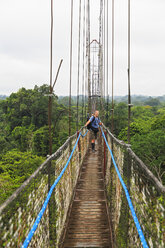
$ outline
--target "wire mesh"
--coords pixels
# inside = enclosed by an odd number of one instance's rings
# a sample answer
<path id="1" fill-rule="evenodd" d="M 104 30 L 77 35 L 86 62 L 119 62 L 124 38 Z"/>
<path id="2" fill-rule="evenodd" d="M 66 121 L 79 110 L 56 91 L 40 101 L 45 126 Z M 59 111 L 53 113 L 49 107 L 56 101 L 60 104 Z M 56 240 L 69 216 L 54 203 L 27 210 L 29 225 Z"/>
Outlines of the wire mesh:
<path id="1" fill-rule="evenodd" d="M 16 192 L 5 202 L 0 207 L 0 247 L 11 247 L 9 248 L 21 247 L 35 220 L 43 204 L 48 192 L 48 184 L 49 188 L 57 178 L 64 167 L 70 155 L 70 153 L 77 138 L 77 133 L 67 140 L 63 146 L 54 154 L 48 158 Z M 79 144 L 76 148 L 71 161 L 67 169 L 53 193 L 47 207 L 35 233 L 28 247 L 38 248 L 36 247 L 57 247 L 66 219 L 67 214 L 72 197 L 72 196 L 82 162 L 87 150 L 87 142 L 89 138 L 88 134 L 83 138 L 81 138 Z M 48 177 L 48 167 L 50 170 L 50 174 Z M 81 151 L 80 144 L 82 148 Z"/>
<path id="2" fill-rule="evenodd" d="M 134 153 L 131 149 L 130 146 L 118 140 L 110 133 L 108 129 L 104 127 L 104 131 L 113 154 L 118 168 L 128 190 L 137 216 L 146 240 L 150 248 L 158 247 L 163 248 L 165 245 L 165 188 L 144 164 Z M 102 150 L 105 166 L 105 182 L 108 201 L 112 225 L 114 243 L 115 247 L 143 247 L 140 240 L 135 224 L 133 220 L 125 194 L 114 167 L 108 149 L 102 145 Z"/>

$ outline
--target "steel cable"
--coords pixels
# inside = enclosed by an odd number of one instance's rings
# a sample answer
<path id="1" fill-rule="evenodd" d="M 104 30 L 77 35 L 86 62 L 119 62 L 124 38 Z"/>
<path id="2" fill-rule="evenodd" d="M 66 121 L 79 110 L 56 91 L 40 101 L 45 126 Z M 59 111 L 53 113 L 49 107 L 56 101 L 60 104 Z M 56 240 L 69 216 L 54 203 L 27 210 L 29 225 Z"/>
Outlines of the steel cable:
<path id="1" fill-rule="evenodd" d="M 77 83 L 77 132 L 78 130 L 78 125 L 79 109 L 79 90 L 80 74 L 80 44 L 81 28 L 81 0 L 79 2 L 79 31 L 78 46 L 78 68 Z"/>

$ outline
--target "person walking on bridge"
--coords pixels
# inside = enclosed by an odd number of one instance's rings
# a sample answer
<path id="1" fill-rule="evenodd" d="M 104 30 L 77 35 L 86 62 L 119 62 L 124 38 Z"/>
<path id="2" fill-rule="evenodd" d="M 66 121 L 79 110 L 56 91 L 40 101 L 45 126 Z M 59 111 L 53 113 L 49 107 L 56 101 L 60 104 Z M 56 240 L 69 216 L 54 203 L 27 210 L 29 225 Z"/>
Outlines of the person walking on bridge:
<path id="1" fill-rule="evenodd" d="M 102 125 L 102 124 L 99 118 L 99 112 L 97 109 L 94 114 L 90 117 L 88 121 L 86 122 L 85 127 L 91 131 L 92 140 L 91 141 L 92 151 L 95 152 L 95 141 L 97 138 L 97 133 L 99 130 L 99 126 Z"/>

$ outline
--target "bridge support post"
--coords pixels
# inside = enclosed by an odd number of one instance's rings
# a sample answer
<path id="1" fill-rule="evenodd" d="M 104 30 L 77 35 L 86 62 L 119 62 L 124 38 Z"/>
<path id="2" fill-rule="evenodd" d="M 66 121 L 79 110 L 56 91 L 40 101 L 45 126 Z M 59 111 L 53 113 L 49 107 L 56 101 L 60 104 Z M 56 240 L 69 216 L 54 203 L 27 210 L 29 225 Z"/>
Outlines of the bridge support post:
<path id="1" fill-rule="evenodd" d="M 110 194 L 109 198 L 110 206 L 110 216 L 112 221 L 111 226 L 112 224 L 112 235 L 114 247 L 118 247 L 116 245 L 116 237 L 114 231 L 115 230 L 114 226 L 115 224 L 113 219 L 113 215 L 114 215 L 113 211 L 115 208 L 115 203 L 114 201 L 116 192 L 114 191 L 115 185 L 114 187 L 115 174 L 116 174 L 113 164 L 112 158 L 110 156 L 110 165 L 111 163 L 110 170 Z M 113 138 L 110 138 L 111 148 L 112 153 L 114 154 L 114 142 Z"/>
<path id="2" fill-rule="evenodd" d="M 128 203 L 123 189 L 122 193 L 121 210 L 121 211 L 119 223 L 118 230 L 118 234 L 117 247 L 127 247 L 130 245 L 128 244 L 129 238 L 129 220 L 130 216 Z M 128 191 L 130 191 L 131 170 L 131 160 L 130 156 L 128 152 L 125 152 L 124 155 L 123 174 L 123 178 L 127 187 Z M 125 246 L 122 246 L 123 245 Z"/>
<path id="3" fill-rule="evenodd" d="M 49 222 L 49 248 L 55 248 L 56 240 L 56 206 L 55 197 L 55 193 L 53 193 L 50 199 L 48 204 Z M 50 161 L 48 172 L 48 193 L 50 189 L 55 180 L 55 164 L 51 162 Z"/>

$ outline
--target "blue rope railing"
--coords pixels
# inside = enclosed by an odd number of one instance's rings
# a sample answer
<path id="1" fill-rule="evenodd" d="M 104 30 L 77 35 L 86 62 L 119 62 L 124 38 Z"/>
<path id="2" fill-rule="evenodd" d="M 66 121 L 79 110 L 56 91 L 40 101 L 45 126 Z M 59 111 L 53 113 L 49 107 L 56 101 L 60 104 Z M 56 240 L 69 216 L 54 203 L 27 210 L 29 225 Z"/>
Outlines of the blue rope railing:
<path id="1" fill-rule="evenodd" d="M 45 201 L 35 221 L 33 225 L 24 242 L 21 248 L 27 248 L 36 230 L 43 215 L 45 211 L 51 196 L 54 189 L 60 180 L 68 166 L 69 163 L 72 157 L 77 145 L 80 138 L 80 136 L 85 137 L 88 132 L 88 129 L 87 131 L 83 136 L 81 132 L 79 134 L 73 149 L 67 162 L 65 166 L 58 177 L 55 181 L 53 185 L 51 187 L 48 193 Z"/>
<path id="2" fill-rule="evenodd" d="M 85 137 L 89 130 L 88 129 L 84 135 L 80 133 L 81 135 L 81 137 Z"/>
<path id="3" fill-rule="evenodd" d="M 128 190 L 122 178 L 118 168 L 115 161 L 113 154 L 110 148 L 104 133 L 101 127 L 102 134 L 106 144 L 110 152 L 112 160 L 118 176 L 121 183 L 125 192 L 126 197 L 132 214 L 137 230 L 142 244 L 144 248 L 149 248 L 149 247 L 146 241 L 142 230 L 139 222 L 134 209 Z"/>

